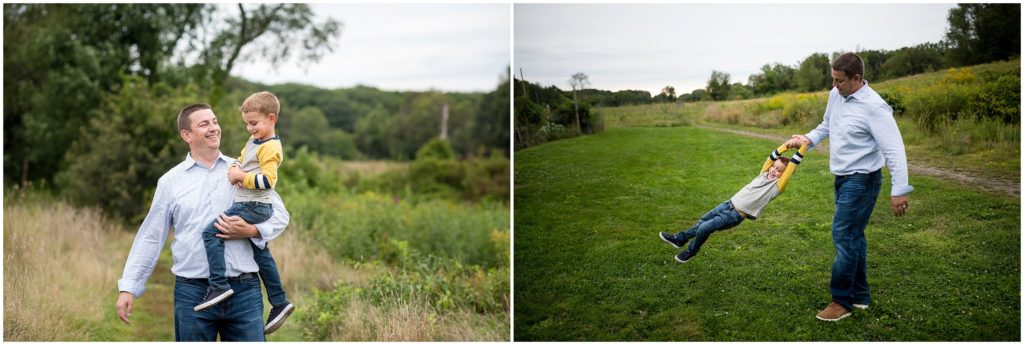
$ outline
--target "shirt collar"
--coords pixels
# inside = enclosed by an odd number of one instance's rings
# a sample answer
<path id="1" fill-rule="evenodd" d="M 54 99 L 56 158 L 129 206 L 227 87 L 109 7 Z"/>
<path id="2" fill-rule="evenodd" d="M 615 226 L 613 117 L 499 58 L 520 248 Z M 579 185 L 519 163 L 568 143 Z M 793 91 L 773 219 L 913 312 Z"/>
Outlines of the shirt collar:
<path id="1" fill-rule="evenodd" d="M 253 143 L 259 145 L 266 142 L 273 140 L 280 140 L 279 136 L 275 136 L 264 140 L 260 140 L 253 138 Z"/>
<path id="2" fill-rule="evenodd" d="M 850 95 L 845 97 L 845 99 L 847 102 L 854 99 L 861 100 L 863 100 L 868 88 L 868 81 L 864 79 L 864 85 L 854 93 Z"/>
<path id="3" fill-rule="evenodd" d="M 184 161 L 186 165 L 185 166 L 186 170 L 187 170 L 195 166 L 203 167 L 197 161 L 193 159 L 189 151 L 186 156 Z M 224 161 L 225 163 L 229 163 L 233 160 L 218 151 L 218 156 L 217 160 Z M 214 165 L 216 165 L 216 161 L 215 159 Z"/>

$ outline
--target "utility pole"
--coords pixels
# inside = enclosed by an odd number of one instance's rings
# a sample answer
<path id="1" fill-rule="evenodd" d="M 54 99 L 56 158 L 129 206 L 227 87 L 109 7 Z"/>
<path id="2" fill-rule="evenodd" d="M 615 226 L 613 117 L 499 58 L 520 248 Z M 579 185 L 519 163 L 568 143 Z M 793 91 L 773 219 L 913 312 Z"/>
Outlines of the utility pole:
<path id="1" fill-rule="evenodd" d="M 449 116 L 449 107 L 448 103 L 444 103 L 442 109 L 442 119 L 440 139 L 442 140 L 446 140 L 448 136 L 447 131 Z"/>

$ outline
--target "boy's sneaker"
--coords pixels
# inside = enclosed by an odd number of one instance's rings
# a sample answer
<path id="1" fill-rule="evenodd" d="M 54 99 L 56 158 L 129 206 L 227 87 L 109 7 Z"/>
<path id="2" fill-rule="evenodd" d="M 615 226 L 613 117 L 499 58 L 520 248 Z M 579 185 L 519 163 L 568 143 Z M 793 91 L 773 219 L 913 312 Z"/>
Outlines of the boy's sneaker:
<path id="1" fill-rule="evenodd" d="M 292 303 L 287 303 L 283 305 L 273 307 L 268 317 L 268 320 L 264 330 L 265 334 L 271 334 L 283 325 L 284 322 L 290 315 L 294 311 L 295 307 Z"/>
<path id="2" fill-rule="evenodd" d="M 672 245 L 676 248 L 679 248 L 683 246 L 686 242 L 687 241 L 680 241 L 676 240 L 675 235 L 664 232 L 659 232 L 659 238 L 668 243 Z"/>
<path id="3" fill-rule="evenodd" d="M 691 259 L 694 255 L 688 250 L 686 250 L 681 253 L 677 254 L 675 257 L 676 261 L 680 262 L 681 263 L 685 263 Z"/>
<path id="4" fill-rule="evenodd" d="M 201 311 L 211 307 L 221 302 L 235 293 L 232 289 L 215 289 L 211 287 L 208 291 L 206 296 L 204 300 L 198 305 L 194 309 L 194 311 Z"/>

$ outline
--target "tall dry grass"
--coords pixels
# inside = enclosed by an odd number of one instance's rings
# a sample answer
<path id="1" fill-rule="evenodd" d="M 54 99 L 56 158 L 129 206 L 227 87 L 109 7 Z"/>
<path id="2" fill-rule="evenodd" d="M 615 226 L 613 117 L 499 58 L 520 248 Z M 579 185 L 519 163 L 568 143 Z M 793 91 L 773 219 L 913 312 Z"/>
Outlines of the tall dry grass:
<path id="1" fill-rule="evenodd" d="M 413 303 L 391 306 L 380 306 L 364 300 L 352 300 L 329 332 L 329 338 L 333 341 L 509 341 L 507 314 L 503 316 L 493 315 L 482 315 L 466 311 L 439 314 L 432 311 L 425 304 Z"/>
<path id="2" fill-rule="evenodd" d="M 104 218 L 98 210 L 74 208 L 61 201 L 32 201 L 19 198 L 12 200 L 5 197 L 3 220 L 4 250 L 4 341 L 82 341 L 95 340 L 91 324 L 98 323 L 109 317 L 116 299 L 117 281 L 120 275 L 124 255 L 111 255 L 125 249 L 123 243 L 130 243 L 132 237 L 121 226 Z"/>

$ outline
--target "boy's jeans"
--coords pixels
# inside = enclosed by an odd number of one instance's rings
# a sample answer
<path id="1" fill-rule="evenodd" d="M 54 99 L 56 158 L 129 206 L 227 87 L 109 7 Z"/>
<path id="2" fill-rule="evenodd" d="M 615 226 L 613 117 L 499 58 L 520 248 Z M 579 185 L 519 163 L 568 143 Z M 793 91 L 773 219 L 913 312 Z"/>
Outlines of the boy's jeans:
<path id="1" fill-rule="evenodd" d="M 679 232 L 675 236 L 676 239 L 681 241 L 693 238 L 693 241 L 689 245 L 687 250 L 696 255 L 700 248 L 710 235 L 714 232 L 731 228 L 741 223 L 744 219 L 734 207 L 730 200 L 727 200 L 700 218 L 693 227 L 688 230 Z"/>
<path id="2" fill-rule="evenodd" d="M 194 307 L 202 302 L 209 286 L 207 279 L 190 279 L 177 276 L 174 291 L 174 319 L 175 341 L 216 341 L 219 334 L 221 341 L 264 341 L 263 302 L 259 281 L 255 276 L 248 278 L 244 276 L 227 279 L 235 293 L 231 299 L 211 308 L 198 312 L 193 311 Z"/>
<path id="3" fill-rule="evenodd" d="M 267 290 L 269 300 L 272 306 L 278 306 L 287 302 L 275 261 L 271 255 L 269 248 L 269 244 L 262 249 L 249 241 L 254 255 L 254 259 L 259 268 L 259 274 Z M 217 221 L 215 219 L 204 231 L 203 238 L 210 269 L 210 275 L 209 282 L 212 287 L 218 289 L 230 289 L 225 274 L 226 268 L 225 264 L 223 240 L 214 236 L 221 232 L 212 225 Z M 268 203 L 252 202 L 236 202 L 224 213 L 228 216 L 237 215 L 250 224 L 256 224 L 264 222 L 269 219 L 273 212 L 272 205 Z"/>
<path id="4" fill-rule="evenodd" d="M 869 287 L 866 274 L 866 241 L 864 233 L 879 194 L 882 180 L 881 170 L 867 174 L 854 174 L 846 176 L 836 176 L 834 184 L 836 209 L 832 226 L 832 237 L 836 252 L 832 268 L 830 287 L 833 300 L 844 306 L 847 310 L 852 310 L 852 304 L 870 304 Z"/>

